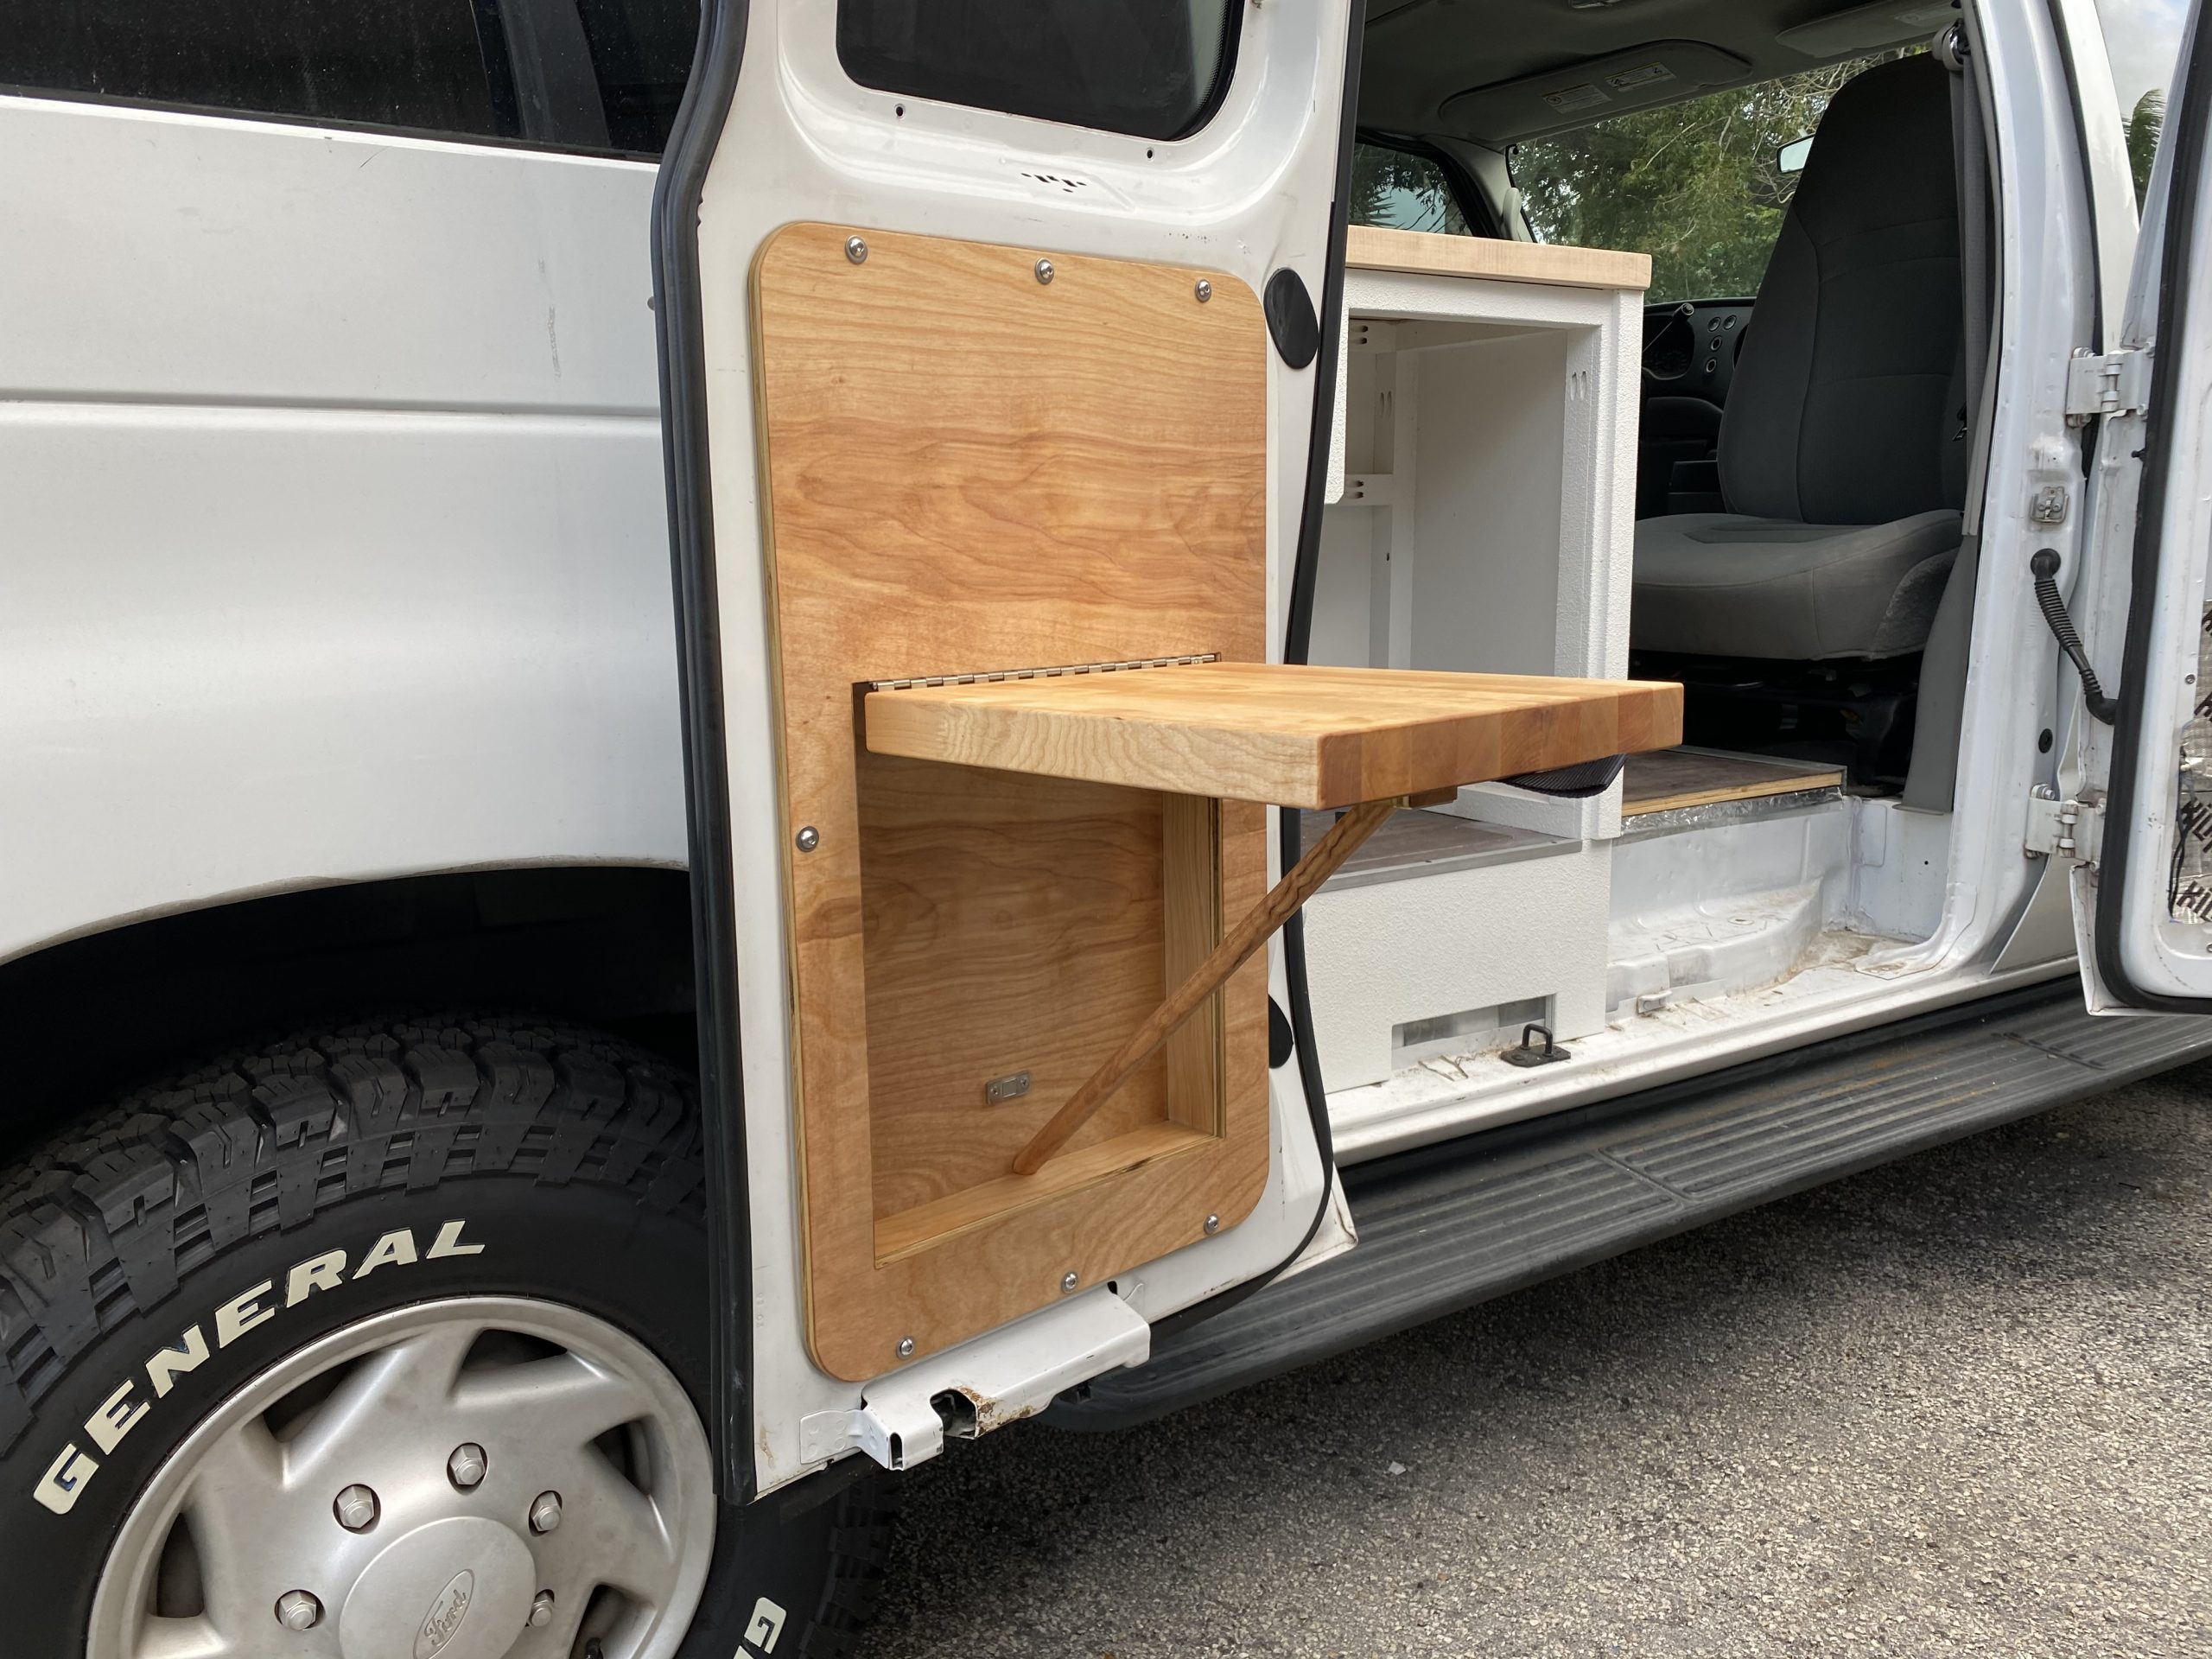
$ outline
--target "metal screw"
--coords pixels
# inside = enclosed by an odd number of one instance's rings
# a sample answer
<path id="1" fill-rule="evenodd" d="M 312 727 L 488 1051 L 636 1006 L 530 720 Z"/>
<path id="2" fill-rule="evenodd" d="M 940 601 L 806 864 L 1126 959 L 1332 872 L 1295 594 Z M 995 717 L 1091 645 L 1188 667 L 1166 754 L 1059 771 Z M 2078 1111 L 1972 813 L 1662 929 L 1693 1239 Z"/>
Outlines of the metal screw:
<path id="1" fill-rule="evenodd" d="M 1078 1274 L 1071 1270 L 1064 1275 L 1061 1281 L 1061 1288 L 1064 1294 L 1071 1294 L 1077 1288 L 1079 1282 Z"/>
<path id="2" fill-rule="evenodd" d="M 340 1525 L 349 1531 L 359 1533 L 367 1530 L 378 1518 L 380 1505 L 377 1494 L 365 1485 L 357 1484 L 347 1486 L 336 1497 L 334 1506 L 334 1514 Z"/>
<path id="3" fill-rule="evenodd" d="M 449 1457 L 448 1465 L 449 1478 L 455 1487 L 462 1491 L 474 1490 L 484 1480 L 488 1468 L 487 1454 L 480 1444 L 465 1443 L 455 1449 Z"/>
<path id="4" fill-rule="evenodd" d="M 285 1592 L 277 1601 L 275 1609 L 276 1619 L 283 1625 L 293 1631 L 304 1631 L 313 1628 L 321 1621 L 323 1611 L 321 1602 L 311 1593 L 300 1589 Z"/>
<path id="5" fill-rule="evenodd" d="M 1052 262 L 1046 258 L 1040 258 L 1035 263 L 1034 272 L 1038 282 L 1041 284 L 1050 284 L 1054 278 L 1055 271 Z"/>
<path id="6" fill-rule="evenodd" d="M 1202 304 L 1209 302 L 1212 296 L 1212 286 L 1210 280 L 1201 278 L 1196 283 L 1194 291 L 1197 301 Z"/>
<path id="7" fill-rule="evenodd" d="M 896 1351 L 899 1357 L 904 1359 L 912 1357 L 916 1351 L 916 1343 L 914 1338 L 910 1336 L 901 1338 L 897 1344 Z"/>
<path id="8" fill-rule="evenodd" d="M 795 843 L 798 850 L 804 853 L 810 853 L 818 847 L 820 841 L 819 832 L 813 825 L 801 827 L 795 836 Z"/>
<path id="9" fill-rule="evenodd" d="M 534 1598 L 527 1617 L 527 1628 L 541 1629 L 551 1624 L 554 1616 L 556 1599 L 554 1592 L 550 1590 L 540 1590 Z"/>
<path id="10" fill-rule="evenodd" d="M 530 1510 L 529 1520 L 531 1531 L 541 1535 L 552 1533 L 559 1527 L 562 1518 L 562 1500 L 559 1492 L 549 1491 L 539 1495 L 534 1501 Z"/>
<path id="11" fill-rule="evenodd" d="M 1205 1219 L 1204 1225 L 1204 1231 L 1210 1236 L 1217 1234 L 1221 1228 L 1221 1219 L 1217 1214 L 1208 1214 Z"/>
<path id="12" fill-rule="evenodd" d="M 863 238 L 856 234 L 849 238 L 844 245 L 846 256 L 852 264 L 858 264 L 864 263 L 868 257 L 868 249 Z"/>

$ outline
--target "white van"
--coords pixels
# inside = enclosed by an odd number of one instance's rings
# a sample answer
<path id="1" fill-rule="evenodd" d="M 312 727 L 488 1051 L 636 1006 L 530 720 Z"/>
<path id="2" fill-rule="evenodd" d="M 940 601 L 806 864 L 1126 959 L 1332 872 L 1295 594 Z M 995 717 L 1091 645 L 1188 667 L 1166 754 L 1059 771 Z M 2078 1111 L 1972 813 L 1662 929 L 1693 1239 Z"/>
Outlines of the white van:
<path id="1" fill-rule="evenodd" d="M 2143 219 L 2092 1 L 1734 0 L 1675 5 L 1291 0 L 23 0 L 0 39 L 0 1475 L 9 1652 L 101 1659 L 675 1659 L 846 1652 L 875 1595 L 899 1470 L 1026 1416 L 1080 1431 L 1128 1424 L 1725 1213 L 2212 1052 L 2212 836 L 2202 790 L 2212 264 L 2196 255 L 2212 67 L 2191 43 Z M 1581 247 L 1656 176 L 1616 163 L 1729 108 L 1725 235 L 1660 200 L 1635 247 Z"/>

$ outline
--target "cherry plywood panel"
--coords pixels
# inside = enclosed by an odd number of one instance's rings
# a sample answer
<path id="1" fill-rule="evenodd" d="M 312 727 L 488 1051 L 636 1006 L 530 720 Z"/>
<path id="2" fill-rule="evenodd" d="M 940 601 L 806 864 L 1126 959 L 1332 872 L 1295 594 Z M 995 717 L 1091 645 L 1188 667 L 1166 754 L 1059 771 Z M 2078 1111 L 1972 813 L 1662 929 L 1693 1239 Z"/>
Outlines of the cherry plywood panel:
<path id="1" fill-rule="evenodd" d="M 1652 260 L 1645 253 L 1406 231 L 1379 226 L 1351 226 L 1347 232 L 1347 264 L 1354 268 L 1534 283 L 1559 286 L 1643 290 L 1649 285 Z"/>
<path id="2" fill-rule="evenodd" d="M 953 685 L 910 687 L 873 693 L 865 700 L 868 745 L 881 753 L 1318 809 L 1544 771 L 1616 754 L 1669 747 L 1680 741 L 1681 689 L 1675 683 L 1223 662 Z"/>
<path id="3" fill-rule="evenodd" d="M 1264 655 L 1266 330 L 1255 295 L 1229 275 L 822 225 L 791 225 L 768 239 L 753 269 L 756 388 L 787 829 L 816 828 L 816 851 L 786 850 L 796 1079 L 810 1346 L 825 1370 L 857 1381 L 893 1368 L 902 1338 L 925 1355 L 1058 1299 L 1065 1273 L 1089 1287 L 1200 1238 L 1208 1213 L 1235 1223 L 1256 1203 L 1267 1175 L 1264 966 L 1254 963 L 1224 990 L 1218 1101 L 1205 1110 L 1170 1101 L 1164 1073 L 1203 1071 L 1168 1056 L 1086 1141 L 1034 1178 L 1007 1176 L 1011 1153 L 1062 1103 L 1045 1081 L 1070 1087 L 1160 1000 L 1173 950 L 1163 918 L 1172 834 L 1156 793 L 1035 789 L 1036 778 L 982 782 L 955 768 L 863 765 L 855 687 L 862 682 L 1185 654 Z M 1257 903 L 1268 876 L 1262 810 L 1229 802 L 1216 818 L 1222 909 Z M 987 1107 L 982 1088 L 994 1067 L 1033 1071 L 1029 1096 Z M 1084 848 L 1103 860 L 1095 880 L 1080 879 Z"/>
<path id="4" fill-rule="evenodd" d="M 1033 1103 L 1070 1094 L 1165 994 L 1161 941 L 1166 926 L 1161 797 L 1154 792 L 868 755 L 861 760 L 862 907 L 869 1008 L 868 1046 L 876 1219 L 947 1198 L 1004 1174 L 1034 1126 Z M 1161 1066 L 1141 1073 L 1085 1127 L 1074 1149 L 1165 1120 L 1168 1110 Z M 991 1106 L 982 1099 L 984 1083 L 1027 1070 L 1032 1090 L 1020 1103 Z"/>

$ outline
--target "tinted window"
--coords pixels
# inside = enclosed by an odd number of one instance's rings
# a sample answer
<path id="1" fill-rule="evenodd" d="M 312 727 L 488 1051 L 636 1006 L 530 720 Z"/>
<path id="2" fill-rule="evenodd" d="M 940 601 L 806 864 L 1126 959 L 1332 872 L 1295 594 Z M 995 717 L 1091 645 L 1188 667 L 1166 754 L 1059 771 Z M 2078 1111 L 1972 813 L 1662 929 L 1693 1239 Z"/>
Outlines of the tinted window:
<path id="1" fill-rule="evenodd" d="M 696 46 L 699 18 L 698 0 L 577 0 L 604 107 L 608 143 L 614 149 L 656 155 L 664 149 L 687 80 Z"/>
<path id="2" fill-rule="evenodd" d="M 0 0 L 0 86 L 426 130 L 503 137 L 512 130 L 512 88 L 496 83 L 479 40 L 478 6 L 470 0 Z"/>
<path id="3" fill-rule="evenodd" d="M 1441 165 L 1427 156 L 1362 143 L 1355 148 L 1350 217 L 1351 223 L 1425 232 L 1465 235 L 1471 232 Z"/>
<path id="4" fill-rule="evenodd" d="M 1175 138 L 1203 123 L 1225 80 L 1241 0 L 839 0 L 837 36 L 841 61 L 855 81 L 872 88 L 1150 137 Z"/>

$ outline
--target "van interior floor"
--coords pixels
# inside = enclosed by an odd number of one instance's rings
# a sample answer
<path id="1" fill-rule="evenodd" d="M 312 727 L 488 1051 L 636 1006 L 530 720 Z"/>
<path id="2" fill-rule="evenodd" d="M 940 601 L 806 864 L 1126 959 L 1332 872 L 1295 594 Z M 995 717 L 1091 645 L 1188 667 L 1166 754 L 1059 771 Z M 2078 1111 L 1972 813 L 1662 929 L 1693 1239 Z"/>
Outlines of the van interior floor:
<path id="1" fill-rule="evenodd" d="M 1843 768 L 1687 746 L 1629 757 L 1624 776 L 1622 817 L 1640 830 L 1694 821 L 1699 810 L 1759 800 L 1775 807 L 1796 807 L 1834 798 L 1840 792 L 1845 776 Z"/>

